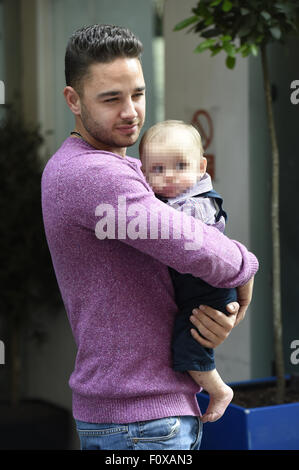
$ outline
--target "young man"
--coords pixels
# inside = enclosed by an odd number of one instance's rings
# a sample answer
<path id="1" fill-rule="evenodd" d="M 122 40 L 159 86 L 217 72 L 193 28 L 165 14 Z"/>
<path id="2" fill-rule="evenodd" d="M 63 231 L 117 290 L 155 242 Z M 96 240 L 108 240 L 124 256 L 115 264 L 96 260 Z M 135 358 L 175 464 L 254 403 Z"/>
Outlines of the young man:
<path id="1" fill-rule="evenodd" d="M 173 371 L 171 365 L 171 340 L 173 323 L 177 309 L 168 267 L 200 277 L 214 286 L 238 288 L 239 311 L 235 305 L 235 313 L 228 317 L 208 307 L 194 312 L 194 337 L 204 346 L 215 347 L 225 339 L 232 328 L 242 319 L 251 300 L 253 277 L 258 268 L 258 261 L 243 245 L 229 239 L 219 232 L 190 217 L 171 208 L 157 199 L 141 172 L 139 160 L 126 156 L 126 148 L 136 143 L 145 118 L 145 85 L 140 58 L 143 44 L 126 28 L 106 25 L 94 25 L 75 32 L 68 42 L 65 60 L 66 87 L 63 94 L 75 118 L 75 129 L 49 161 L 44 170 L 42 181 L 42 201 L 45 230 L 59 286 L 78 349 L 75 367 L 69 382 L 73 395 L 73 414 L 76 421 L 82 449 L 199 449 L 201 437 L 200 413 L 196 400 L 197 386 L 188 375 Z M 199 336 L 197 328 L 204 337 Z"/>

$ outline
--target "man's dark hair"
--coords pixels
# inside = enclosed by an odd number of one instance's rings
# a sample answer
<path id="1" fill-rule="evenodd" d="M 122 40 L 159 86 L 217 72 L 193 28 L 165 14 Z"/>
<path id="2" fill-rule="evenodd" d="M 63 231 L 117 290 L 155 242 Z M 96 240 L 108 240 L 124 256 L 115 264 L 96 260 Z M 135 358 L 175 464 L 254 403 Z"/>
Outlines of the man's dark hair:
<path id="1" fill-rule="evenodd" d="M 136 58 L 140 59 L 143 50 L 143 46 L 139 39 L 129 30 L 126 28 L 113 25 L 106 25 L 97 24 L 81 28 L 73 33 L 68 42 L 65 57 L 65 77 L 67 86 L 72 86 L 80 94 L 83 90 L 83 80 L 88 74 L 89 66 L 94 63 L 107 63 L 121 57 Z"/>

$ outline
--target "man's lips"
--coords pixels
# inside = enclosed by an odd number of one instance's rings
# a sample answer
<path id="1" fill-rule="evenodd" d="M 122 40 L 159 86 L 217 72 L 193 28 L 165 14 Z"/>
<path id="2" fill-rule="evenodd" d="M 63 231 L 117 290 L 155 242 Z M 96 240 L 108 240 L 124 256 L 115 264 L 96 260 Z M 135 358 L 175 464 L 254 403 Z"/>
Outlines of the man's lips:
<path id="1" fill-rule="evenodd" d="M 118 126 L 117 125 L 117 130 L 124 134 L 131 134 L 136 132 L 138 128 L 138 123 L 134 123 L 136 124 L 129 124 Z"/>

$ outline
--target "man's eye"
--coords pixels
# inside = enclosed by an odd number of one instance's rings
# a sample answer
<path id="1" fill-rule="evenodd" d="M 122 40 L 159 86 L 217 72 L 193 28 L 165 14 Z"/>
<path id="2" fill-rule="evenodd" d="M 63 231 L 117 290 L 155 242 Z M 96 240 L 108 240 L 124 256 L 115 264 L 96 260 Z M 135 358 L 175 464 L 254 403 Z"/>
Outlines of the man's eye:
<path id="1" fill-rule="evenodd" d="M 187 164 L 186 162 L 177 162 L 176 167 L 177 170 L 182 170 L 186 169 L 188 165 Z"/>
<path id="2" fill-rule="evenodd" d="M 158 166 L 154 166 L 152 169 L 153 172 L 156 173 L 162 173 L 163 171 L 163 166 L 157 165 Z"/>
<path id="3" fill-rule="evenodd" d="M 111 99 L 107 99 L 103 102 L 109 103 L 110 102 L 114 102 L 118 100 L 118 98 L 109 98 Z"/>
<path id="4" fill-rule="evenodd" d="M 133 97 L 138 98 L 144 96 L 144 92 L 141 92 L 134 94 Z"/>

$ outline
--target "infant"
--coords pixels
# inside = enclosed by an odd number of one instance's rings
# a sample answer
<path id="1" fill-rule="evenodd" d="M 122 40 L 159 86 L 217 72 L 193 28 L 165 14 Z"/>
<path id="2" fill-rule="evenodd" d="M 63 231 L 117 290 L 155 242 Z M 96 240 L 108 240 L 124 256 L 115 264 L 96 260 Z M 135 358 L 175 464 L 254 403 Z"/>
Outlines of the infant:
<path id="1" fill-rule="evenodd" d="M 155 125 L 145 132 L 140 142 L 140 156 L 144 175 L 158 198 L 178 210 L 183 211 L 207 224 L 212 225 L 223 232 L 225 227 L 226 214 L 222 208 L 222 197 L 213 190 L 210 176 L 206 172 L 207 161 L 203 154 L 202 144 L 200 135 L 194 127 L 181 121 L 169 120 Z M 206 412 L 202 417 L 202 422 L 215 421 L 221 417 L 233 397 L 233 390 L 224 383 L 215 367 L 213 350 L 202 346 L 193 338 L 190 332 L 192 325 L 189 319 L 193 308 L 203 305 L 207 305 L 227 314 L 226 305 L 237 300 L 236 289 L 222 289 L 213 287 L 202 280 L 189 274 L 182 274 L 169 267 L 175 291 L 175 298 L 179 311 L 175 319 L 172 343 L 173 366 L 174 370 L 182 372 L 188 371 L 197 384 L 209 393 L 209 404 Z"/>

